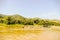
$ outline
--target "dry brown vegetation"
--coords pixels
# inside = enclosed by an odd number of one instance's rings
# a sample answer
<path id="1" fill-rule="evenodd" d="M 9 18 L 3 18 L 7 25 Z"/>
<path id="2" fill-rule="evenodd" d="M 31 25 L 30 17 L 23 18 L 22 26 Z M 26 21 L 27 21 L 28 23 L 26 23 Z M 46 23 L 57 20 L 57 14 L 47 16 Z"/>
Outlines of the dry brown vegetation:
<path id="1" fill-rule="evenodd" d="M 7 32 L 3 31 L 5 32 L 0 32 L 0 40 L 60 40 L 60 27 L 52 27 L 50 28 L 40 28 L 40 30 L 36 29 L 38 30 L 32 29 L 34 30 L 8 30 Z M 27 29 L 27 28 L 26 27 L 26 29 Z M 58 30 L 59 30 L 59 31 L 58 32 Z"/>

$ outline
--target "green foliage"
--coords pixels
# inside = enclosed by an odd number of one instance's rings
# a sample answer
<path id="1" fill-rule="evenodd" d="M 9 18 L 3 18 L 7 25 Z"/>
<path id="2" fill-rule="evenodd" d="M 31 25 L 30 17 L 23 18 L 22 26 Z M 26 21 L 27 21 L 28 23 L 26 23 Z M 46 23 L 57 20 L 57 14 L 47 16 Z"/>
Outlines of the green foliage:
<path id="1" fill-rule="evenodd" d="M 34 24 L 32 19 L 26 19 L 24 23 L 24 25 L 33 25 Z"/>
<path id="2" fill-rule="evenodd" d="M 35 24 L 39 24 L 40 20 L 38 19 L 34 19 L 34 22 Z"/>
<path id="3" fill-rule="evenodd" d="M 32 25 L 36 24 L 39 25 L 43 25 L 44 27 L 55 26 L 60 26 L 60 20 L 58 21 L 59 20 L 52 21 L 54 20 L 46 20 L 38 18 L 26 18 L 20 15 L 15 14 L 17 15 L 11 15 L 7 16 L 9 15 L 4 15 L 0 14 L 0 22 L 1 24 L 5 24 L 9 25 L 16 24 L 28 25 Z"/>
<path id="4" fill-rule="evenodd" d="M 14 17 L 8 16 L 9 17 L 5 20 L 7 20 L 7 24 L 10 25 L 11 24 L 15 24 L 16 19 L 15 21 Z"/>
<path id="5" fill-rule="evenodd" d="M 0 23 L 3 23 L 5 21 L 1 19 L 0 18 Z"/>
<path id="6" fill-rule="evenodd" d="M 49 21 L 45 21 L 43 24 L 43 27 L 50 27 L 52 25 Z"/>

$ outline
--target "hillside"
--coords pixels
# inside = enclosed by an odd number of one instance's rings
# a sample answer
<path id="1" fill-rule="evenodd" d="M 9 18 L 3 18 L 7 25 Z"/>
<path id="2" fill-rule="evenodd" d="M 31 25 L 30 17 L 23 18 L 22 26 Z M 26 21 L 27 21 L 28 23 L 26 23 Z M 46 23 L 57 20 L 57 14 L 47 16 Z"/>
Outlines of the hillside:
<path id="1" fill-rule="evenodd" d="M 51 19 L 53 20 L 47 19 L 35 18 L 27 18 L 17 14 L 15 15 L 6 15 L 0 14 L 0 24 L 4 24 L 9 25 L 16 24 L 29 25 L 45 25 L 46 26 L 51 25 L 56 26 L 60 26 L 60 20 L 55 20 Z"/>

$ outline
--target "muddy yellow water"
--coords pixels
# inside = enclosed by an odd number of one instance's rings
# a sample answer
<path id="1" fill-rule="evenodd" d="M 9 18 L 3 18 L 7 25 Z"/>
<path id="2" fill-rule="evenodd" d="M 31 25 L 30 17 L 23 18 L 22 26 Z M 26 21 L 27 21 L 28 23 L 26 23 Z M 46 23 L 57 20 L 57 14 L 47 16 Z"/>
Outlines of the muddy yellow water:
<path id="1" fill-rule="evenodd" d="M 55 32 L 48 30 L 43 31 L 41 30 L 16 30 L 18 31 L 14 30 L 16 31 L 4 32 L 0 32 L 0 40 L 60 40 L 60 32 Z"/>

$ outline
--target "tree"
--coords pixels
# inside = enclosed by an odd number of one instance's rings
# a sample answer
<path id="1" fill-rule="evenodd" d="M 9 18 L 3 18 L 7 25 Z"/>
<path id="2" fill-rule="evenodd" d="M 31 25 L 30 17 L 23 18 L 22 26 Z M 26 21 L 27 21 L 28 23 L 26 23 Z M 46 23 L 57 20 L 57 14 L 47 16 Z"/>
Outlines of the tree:
<path id="1" fill-rule="evenodd" d="M 32 19 L 26 19 L 24 24 L 27 25 L 34 25 L 34 23 Z"/>
<path id="2" fill-rule="evenodd" d="M 43 26 L 44 27 L 50 27 L 52 24 L 48 21 L 44 21 Z"/>
<path id="3" fill-rule="evenodd" d="M 4 20 L 0 19 L 0 23 L 4 23 Z"/>
<path id="4" fill-rule="evenodd" d="M 8 16 L 7 20 L 7 24 L 10 25 L 11 24 L 15 24 L 16 21 L 14 17 L 10 16 Z"/>
<path id="5" fill-rule="evenodd" d="M 19 24 L 28 25 L 32 25 L 36 24 L 39 25 L 43 25 L 43 27 L 47 27 L 54 26 L 60 26 L 60 20 L 54 20 L 56 21 L 52 20 L 46 20 L 38 18 L 26 18 L 20 15 L 15 14 L 17 15 L 4 15 L 0 14 L 0 23 L 4 23 L 8 25 L 15 24 Z"/>

